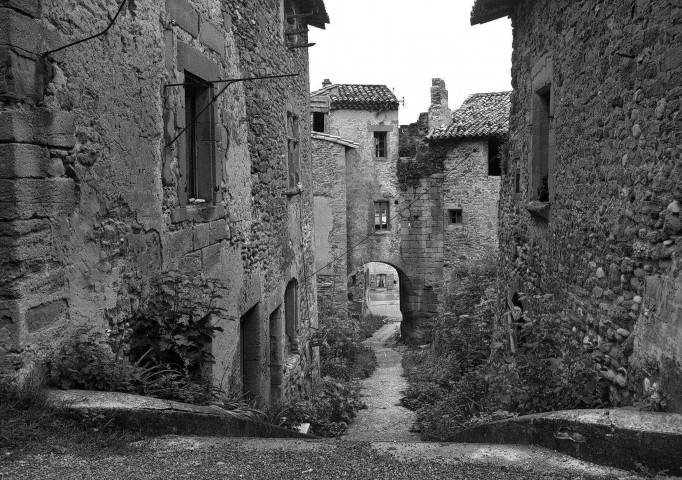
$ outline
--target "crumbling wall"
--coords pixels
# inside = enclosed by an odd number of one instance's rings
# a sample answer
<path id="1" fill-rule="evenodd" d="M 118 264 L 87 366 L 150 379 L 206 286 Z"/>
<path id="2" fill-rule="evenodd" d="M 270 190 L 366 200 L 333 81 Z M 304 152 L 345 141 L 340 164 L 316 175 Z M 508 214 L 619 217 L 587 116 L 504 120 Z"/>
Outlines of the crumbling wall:
<path id="1" fill-rule="evenodd" d="M 614 405 L 627 405 L 639 399 L 660 408 L 662 395 L 668 394 L 667 405 L 671 411 L 682 411 L 682 395 L 678 387 L 682 372 L 679 290 L 679 256 L 682 230 L 680 175 L 682 36 L 680 29 L 682 6 L 679 1 L 647 2 L 539 2 L 526 0 L 519 2 L 513 15 L 514 37 L 510 167 L 503 180 L 500 217 L 500 239 L 508 299 L 516 291 L 532 294 L 554 294 L 575 328 L 576 339 L 593 352 L 594 366 L 610 383 L 610 398 Z M 555 161 L 549 184 L 553 191 L 545 219 L 532 215 L 527 208 L 534 194 L 529 191 L 529 160 L 532 149 L 531 101 L 533 96 L 533 74 L 543 71 L 551 84 Z"/>

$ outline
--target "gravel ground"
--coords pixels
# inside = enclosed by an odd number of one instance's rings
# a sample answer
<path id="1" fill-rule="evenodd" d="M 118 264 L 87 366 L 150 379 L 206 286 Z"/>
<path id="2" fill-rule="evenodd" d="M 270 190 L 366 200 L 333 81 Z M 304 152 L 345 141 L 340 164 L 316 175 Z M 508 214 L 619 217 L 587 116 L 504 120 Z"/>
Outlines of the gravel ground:
<path id="1" fill-rule="evenodd" d="M 169 436 L 135 443 L 126 455 L 99 455 L 87 458 L 70 455 L 34 455 L 10 462 L 0 460 L 0 479 L 33 479 L 47 480 L 94 479 L 246 479 L 391 479 L 487 479 L 554 479 L 637 478 L 621 474 L 591 475 L 576 471 L 566 471 L 534 465 L 512 465 L 502 463 L 447 459 L 432 455 L 425 456 L 387 453 L 386 449 L 399 450 L 398 446 L 375 448 L 369 442 L 268 440 L 262 439 L 218 439 Z"/>

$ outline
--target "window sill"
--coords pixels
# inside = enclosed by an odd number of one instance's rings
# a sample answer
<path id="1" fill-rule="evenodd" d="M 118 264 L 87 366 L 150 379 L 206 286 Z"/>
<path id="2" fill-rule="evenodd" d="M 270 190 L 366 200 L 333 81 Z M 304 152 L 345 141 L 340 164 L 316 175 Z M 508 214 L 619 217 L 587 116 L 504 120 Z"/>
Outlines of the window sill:
<path id="1" fill-rule="evenodd" d="M 532 201 L 526 204 L 526 210 L 530 213 L 532 218 L 536 220 L 540 220 L 548 222 L 550 217 L 550 202 Z"/>
<path id="2" fill-rule="evenodd" d="M 377 235 L 388 235 L 392 233 L 391 230 L 374 230 L 374 234 Z"/>
<path id="3" fill-rule="evenodd" d="M 176 208 L 171 212 L 171 219 L 172 223 L 181 223 L 186 221 L 199 222 L 209 222 L 225 217 L 225 207 L 221 204 L 213 205 L 215 204 L 190 204 L 185 206 Z"/>

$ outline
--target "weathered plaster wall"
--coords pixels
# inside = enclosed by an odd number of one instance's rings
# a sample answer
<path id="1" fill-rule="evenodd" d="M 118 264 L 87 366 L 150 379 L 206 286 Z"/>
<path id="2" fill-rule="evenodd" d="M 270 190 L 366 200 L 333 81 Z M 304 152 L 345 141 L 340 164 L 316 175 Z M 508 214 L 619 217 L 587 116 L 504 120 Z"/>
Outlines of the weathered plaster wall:
<path id="1" fill-rule="evenodd" d="M 348 311 L 347 305 L 348 283 L 347 252 L 347 217 L 346 170 L 347 155 L 351 154 L 353 150 L 332 141 L 313 139 L 313 147 L 312 156 L 313 160 L 315 231 L 315 268 L 318 284 L 318 306 L 320 314 L 330 316 L 335 315 L 346 316 Z"/>
<path id="2" fill-rule="evenodd" d="M 398 141 L 399 131 L 397 110 L 381 112 L 358 110 L 333 110 L 329 116 L 329 133 L 349 139 L 359 144 L 359 148 L 350 154 L 346 171 L 347 199 L 348 245 L 354 245 L 367 236 L 374 232 L 374 201 L 387 201 L 389 205 L 389 216 L 394 216 L 397 212 L 395 203 L 398 199 L 397 177 Z M 367 241 L 353 249 L 349 255 L 349 272 L 370 261 L 383 261 L 389 263 L 399 263 L 399 222 L 395 219 L 389 226 L 390 230 L 377 232 Z M 387 134 L 387 146 L 388 152 L 386 158 L 374 158 L 374 133 L 370 128 L 380 125 L 392 128 Z"/>
<path id="3" fill-rule="evenodd" d="M 628 405 L 634 400 L 655 400 L 653 389 L 643 388 L 657 383 L 673 411 L 682 411 L 682 360 L 680 356 L 679 261 L 682 227 L 680 216 L 681 188 L 680 139 L 682 135 L 682 4 L 677 0 L 654 2 L 542 2 L 527 0 L 519 2 L 513 17 L 514 37 L 510 167 L 501 187 L 500 240 L 505 267 L 504 276 L 510 295 L 516 290 L 534 294 L 553 293 L 573 323 L 578 340 L 593 351 L 594 365 L 611 383 L 611 401 L 617 405 Z M 529 198 L 528 162 L 532 148 L 532 120 L 533 72 L 551 82 L 554 167 L 550 174 L 550 221 L 534 220 L 525 208 Z M 515 192 L 515 173 L 520 175 L 520 193 Z"/>
<path id="4" fill-rule="evenodd" d="M 272 385 L 270 372 L 281 372 L 275 394 L 293 396 L 309 386 L 316 373 L 316 360 L 307 326 L 316 324 L 312 245 L 312 196 L 308 110 L 307 51 L 286 48 L 279 5 L 270 1 L 166 0 L 132 0 L 108 35 L 40 60 L 35 54 L 102 29 L 117 3 L 112 1 L 44 0 L 41 10 L 37 1 L 0 9 L 0 18 L 8 28 L 3 30 L 1 52 L 19 60 L 0 86 L 1 203 L 0 245 L 6 251 L 0 301 L 2 372 L 19 370 L 80 323 L 118 334 L 153 274 L 173 268 L 222 278 L 228 284 L 224 305 L 234 320 L 224 322 L 225 332 L 216 337 L 212 346 L 217 362 L 213 370 L 215 381 L 225 388 L 237 389 L 241 379 L 240 365 L 239 318 L 258 304 L 258 393 L 267 403 Z M 163 88 L 166 83 L 183 82 L 185 68 L 207 80 L 295 72 L 302 73 L 296 79 L 260 81 L 233 85 L 216 103 L 217 204 L 183 206 L 179 198 L 179 154 L 185 147 L 182 139 L 167 149 L 166 145 L 185 125 L 182 87 Z M 270 332 L 269 317 L 283 302 L 284 287 L 293 277 L 299 281 L 299 352 L 285 342 L 283 332 Z M 301 173 L 303 193 L 287 196 L 285 123 L 287 107 L 301 116 Z M 31 157 L 32 169 L 21 171 L 4 165 L 22 165 Z M 278 345 L 270 349 L 270 335 L 276 333 Z"/>

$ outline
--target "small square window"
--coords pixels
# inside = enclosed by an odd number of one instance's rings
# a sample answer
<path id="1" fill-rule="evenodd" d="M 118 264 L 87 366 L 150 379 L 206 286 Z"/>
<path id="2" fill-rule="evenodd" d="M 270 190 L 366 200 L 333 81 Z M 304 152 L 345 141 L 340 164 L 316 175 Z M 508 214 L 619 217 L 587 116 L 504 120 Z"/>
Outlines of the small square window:
<path id="1" fill-rule="evenodd" d="M 213 203 L 214 199 L 215 173 L 214 142 L 214 128 L 213 109 L 209 106 L 212 95 L 212 86 L 197 77 L 185 72 L 185 115 L 187 155 L 185 172 L 186 176 L 186 188 L 187 198 L 191 202 L 198 200 L 208 203 Z"/>
<path id="2" fill-rule="evenodd" d="M 375 158 L 387 158 L 387 132 L 374 132 L 375 154 Z"/>
<path id="3" fill-rule="evenodd" d="M 449 220 L 450 224 L 463 224 L 463 210 L 461 209 L 450 209 L 449 212 Z"/>
<path id="4" fill-rule="evenodd" d="M 374 203 L 374 227 L 375 231 L 389 230 L 389 203 L 386 201 L 379 201 Z"/>

